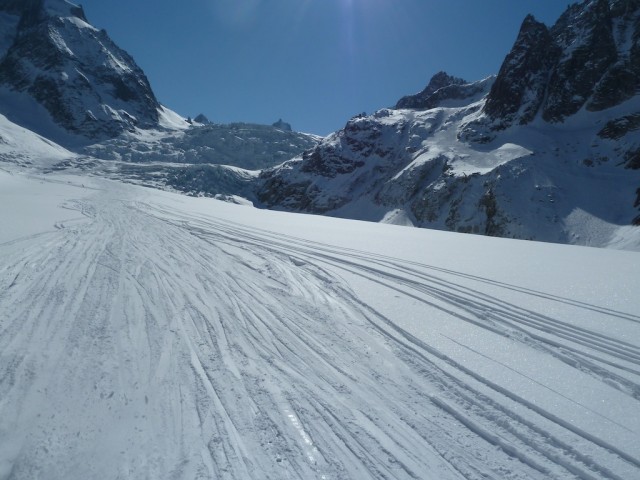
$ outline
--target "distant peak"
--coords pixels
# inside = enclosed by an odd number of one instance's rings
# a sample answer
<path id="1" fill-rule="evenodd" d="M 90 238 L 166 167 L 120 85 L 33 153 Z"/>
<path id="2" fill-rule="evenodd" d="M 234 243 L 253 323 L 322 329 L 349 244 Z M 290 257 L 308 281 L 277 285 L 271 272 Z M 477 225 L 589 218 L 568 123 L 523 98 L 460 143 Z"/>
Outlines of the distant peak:
<path id="1" fill-rule="evenodd" d="M 427 88 L 434 92 L 441 88 L 451 85 L 459 85 L 468 83 L 467 81 L 461 78 L 455 77 L 450 75 L 444 71 L 440 71 L 433 76 L 428 84 Z"/>
<path id="2" fill-rule="evenodd" d="M 272 124 L 272 126 L 280 130 L 285 131 L 292 131 L 292 127 L 289 123 L 285 122 L 281 119 L 278 120 L 278 121 Z"/>
<path id="3" fill-rule="evenodd" d="M 420 93 L 403 97 L 394 107 L 400 109 L 406 108 L 419 109 L 433 108 L 441 101 L 446 99 L 466 97 L 466 93 L 470 93 L 474 88 L 469 89 L 465 94 L 460 89 L 469 83 L 464 79 L 452 76 L 442 70 L 433 76 L 426 87 Z"/>
<path id="4" fill-rule="evenodd" d="M 86 22 L 87 20 L 82 7 L 66 0 L 39 0 L 43 8 L 49 15 L 63 17 L 76 17 L 81 19 Z"/>
<path id="5" fill-rule="evenodd" d="M 208 124 L 212 123 L 210 121 L 204 114 L 200 113 L 200 114 L 196 116 L 193 120 L 194 122 L 202 124 Z"/>
<path id="6" fill-rule="evenodd" d="M 538 21 L 532 14 L 528 14 L 523 21 L 520 30 L 520 34 L 522 37 L 523 32 L 536 31 L 547 31 L 548 27 L 543 23 Z"/>
<path id="7" fill-rule="evenodd" d="M 516 40 L 516 46 L 523 43 L 528 44 L 539 42 L 541 38 L 549 36 L 549 29 L 544 23 L 540 22 L 531 14 L 527 15 L 522 23 L 518 36 Z"/>

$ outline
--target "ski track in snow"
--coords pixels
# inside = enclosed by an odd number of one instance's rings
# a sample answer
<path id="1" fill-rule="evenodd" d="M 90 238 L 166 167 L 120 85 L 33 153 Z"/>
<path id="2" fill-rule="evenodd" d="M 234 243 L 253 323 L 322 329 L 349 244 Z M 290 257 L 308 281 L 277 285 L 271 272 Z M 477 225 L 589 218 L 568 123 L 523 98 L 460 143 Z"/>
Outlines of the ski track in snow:
<path id="1" fill-rule="evenodd" d="M 640 345 L 546 313 L 555 305 L 622 323 L 640 324 L 639 316 L 446 269 L 289 237 L 208 216 L 172 211 L 125 186 L 109 183 L 110 187 L 72 205 L 87 221 L 56 225 L 54 231 L 0 244 L 0 479 L 218 479 L 617 479 L 640 478 L 640 454 L 637 445 L 616 445 L 495 382 L 408 331 L 355 291 L 352 284 L 382 288 L 421 304 L 426 312 L 439 311 L 464 328 L 485 331 L 521 345 L 607 385 L 634 402 L 640 401 Z M 639 432 L 545 385 L 538 385 L 638 440 Z M 500 292 L 534 298 L 548 310 L 535 311 L 501 298 Z M 522 377 L 526 374 L 480 352 L 474 353 Z M 472 348 L 447 336 L 463 350 Z"/>

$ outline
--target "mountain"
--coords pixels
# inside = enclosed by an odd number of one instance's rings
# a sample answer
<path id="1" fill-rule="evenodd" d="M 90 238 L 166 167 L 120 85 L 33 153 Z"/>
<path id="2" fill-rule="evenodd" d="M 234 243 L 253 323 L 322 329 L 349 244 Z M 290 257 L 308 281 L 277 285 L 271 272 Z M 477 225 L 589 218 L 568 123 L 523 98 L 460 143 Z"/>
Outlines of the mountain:
<path id="1" fill-rule="evenodd" d="M 4 113 L 10 114 L 10 119 L 61 143 L 73 144 L 79 138 L 96 140 L 114 137 L 125 131 L 132 131 L 136 128 L 150 128 L 158 126 L 161 106 L 156 99 L 145 75 L 128 54 L 113 43 L 105 31 L 94 28 L 88 21 L 82 8 L 64 0 L 0 0 L 0 15 L 4 33 L 0 41 L 0 104 Z"/>
<path id="2" fill-rule="evenodd" d="M 211 123 L 209 119 L 203 114 L 199 114 L 193 119 L 193 123 L 194 122 L 205 125 Z"/>
<path id="3" fill-rule="evenodd" d="M 213 124 L 203 114 L 190 122 L 159 104 L 144 73 L 127 53 L 112 42 L 104 30 L 98 30 L 89 23 L 82 8 L 64 0 L 0 0 L 0 111 L 6 131 L 31 131 L 33 138 L 64 146 L 75 154 L 59 146 L 62 155 L 44 155 L 50 159 L 58 158 L 58 163 L 46 162 L 47 168 L 63 169 L 68 168 L 95 169 L 96 173 L 158 187 L 169 187 L 195 194 L 239 194 L 252 198 L 250 185 L 256 175 L 246 171 L 272 167 L 317 145 L 320 137 L 292 131 L 291 126 L 281 120 L 272 126 L 239 123 L 227 125 Z M 30 162 L 30 141 L 25 142 L 23 153 L 15 141 L 0 149 L 2 158 L 13 163 Z"/>
<path id="4" fill-rule="evenodd" d="M 325 138 L 290 131 L 290 125 L 280 120 L 271 126 L 247 124 L 220 125 L 203 120 L 190 123 L 158 104 L 144 74 L 126 53 L 88 23 L 82 8 L 63 0 L 0 0 L 0 112 L 13 127 L 24 127 L 75 152 L 50 167 L 56 169 L 77 168 L 146 185 L 180 190 L 189 194 L 247 198 L 263 207 L 495 236 L 600 246 L 636 247 L 640 201 L 640 0 L 589 0 L 570 6 L 551 28 L 528 15 L 497 76 L 471 82 L 440 71 L 421 92 L 401 98 L 393 108 L 351 118 L 343 129 Z"/>
<path id="5" fill-rule="evenodd" d="M 473 83 L 439 72 L 421 93 L 401 99 L 393 109 L 384 109 L 368 116 L 355 116 L 341 130 L 323 140 L 317 147 L 278 167 L 263 172 L 256 196 L 266 207 L 488 235 L 588 245 L 640 244 L 634 224 L 640 224 L 640 74 L 640 0 L 589 0 L 571 6 L 550 29 L 528 15 L 497 76 Z"/>
<path id="6" fill-rule="evenodd" d="M 454 77 L 442 71 L 434 75 L 424 90 L 417 94 L 404 97 L 398 101 L 395 107 L 397 109 L 403 109 L 407 108 L 416 109 L 428 109 L 437 107 L 443 100 L 465 100 L 475 95 L 481 91 L 481 87 L 474 83 L 472 84 L 460 78 Z"/>
<path id="7" fill-rule="evenodd" d="M 551 124 L 559 124 L 580 112 L 600 112 L 613 108 L 638 96 L 640 92 L 640 20 L 638 16 L 640 0 L 593 0 L 570 6 L 553 27 L 549 28 L 529 16 L 525 19 L 514 47 L 505 60 L 485 106 L 487 117 L 494 122 L 491 126 L 494 131 L 504 129 L 513 124 L 527 125 L 538 117 Z M 637 102 L 631 105 L 637 108 Z"/>

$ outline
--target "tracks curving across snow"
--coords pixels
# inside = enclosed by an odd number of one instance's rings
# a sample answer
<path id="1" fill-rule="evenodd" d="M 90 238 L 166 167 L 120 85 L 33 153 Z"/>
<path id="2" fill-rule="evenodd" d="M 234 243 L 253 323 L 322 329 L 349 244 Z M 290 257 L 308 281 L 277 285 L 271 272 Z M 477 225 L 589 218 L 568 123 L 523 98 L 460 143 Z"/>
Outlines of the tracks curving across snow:
<path id="1" fill-rule="evenodd" d="M 184 478 L 425 479 L 628 479 L 640 476 L 640 420 L 627 417 L 640 406 L 640 318 L 635 312 L 512 284 L 497 278 L 369 250 L 333 245 L 307 236 L 260 228 L 242 216 L 250 207 L 235 207 L 236 222 L 221 214 L 197 212 L 164 193 L 103 181 L 100 190 L 71 204 L 88 219 L 0 245 L 0 479 Z"/>

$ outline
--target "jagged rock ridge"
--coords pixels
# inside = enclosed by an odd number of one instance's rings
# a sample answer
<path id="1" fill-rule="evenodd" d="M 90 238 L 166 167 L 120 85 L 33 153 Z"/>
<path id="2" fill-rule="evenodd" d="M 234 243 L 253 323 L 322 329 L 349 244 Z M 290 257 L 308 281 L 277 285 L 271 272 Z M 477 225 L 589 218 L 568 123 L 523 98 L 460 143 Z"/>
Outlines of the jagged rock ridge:
<path id="1" fill-rule="evenodd" d="M 104 30 L 98 30 L 89 24 L 82 8 L 64 0 L 31 0 L 24 2 L 4 0 L 0 4 L 0 11 L 20 18 L 13 41 L 0 61 L 0 86 L 15 92 L 22 92 L 44 107 L 56 123 L 71 133 L 94 139 L 114 137 L 125 131 L 131 131 L 137 127 L 150 128 L 158 125 L 160 107 L 145 75 L 130 56 L 114 44 Z"/>
<path id="2" fill-rule="evenodd" d="M 397 102 L 395 108 L 399 109 L 403 108 L 422 109 L 433 108 L 434 98 L 434 94 L 443 89 L 455 87 L 469 83 L 462 79 L 450 75 L 443 71 L 434 75 L 425 88 L 420 93 L 404 97 Z"/>
<path id="3" fill-rule="evenodd" d="M 494 123 L 494 129 L 503 129 L 513 124 L 528 124 L 539 114 L 546 122 L 559 123 L 584 108 L 588 111 L 597 112 L 616 106 L 639 94 L 640 86 L 640 0 L 592 0 L 570 6 L 553 27 L 548 28 L 530 16 L 525 19 L 513 49 L 504 61 L 497 79 L 488 97 L 484 111 Z"/>

